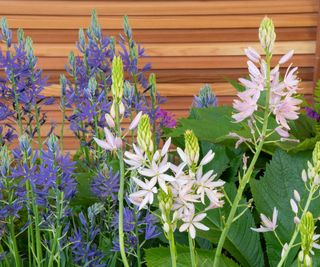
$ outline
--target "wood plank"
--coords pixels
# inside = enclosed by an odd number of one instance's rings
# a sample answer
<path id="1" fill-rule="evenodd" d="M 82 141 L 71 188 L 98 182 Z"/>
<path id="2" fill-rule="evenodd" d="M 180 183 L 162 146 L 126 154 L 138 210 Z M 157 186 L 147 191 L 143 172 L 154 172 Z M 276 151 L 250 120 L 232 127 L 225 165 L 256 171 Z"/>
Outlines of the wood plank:
<path id="1" fill-rule="evenodd" d="M 147 63 L 151 63 L 153 69 L 189 69 L 217 69 L 228 68 L 232 69 L 237 68 L 245 68 L 247 67 L 246 63 L 248 59 L 244 56 L 209 56 L 205 57 L 154 57 L 140 58 L 138 66 L 141 67 Z M 68 60 L 67 57 L 49 57 L 51 58 L 43 57 L 39 57 L 38 60 L 38 67 L 40 68 L 54 70 L 63 72 L 65 70 L 65 66 Z M 301 67 L 314 67 L 314 55 L 312 54 L 310 55 L 295 55 L 292 61 L 296 66 Z M 273 64 L 276 64 L 279 60 L 281 56 L 273 56 Z M 283 65 L 284 66 L 288 66 L 289 62 Z"/>
<path id="2" fill-rule="evenodd" d="M 227 78 L 230 79 L 237 79 L 240 77 L 244 77 L 248 75 L 247 69 L 188 69 L 169 69 L 161 70 L 153 69 L 145 74 L 148 76 L 151 73 L 155 73 L 157 77 L 157 83 L 204 83 L 221 82 L 225 82 Z M 303 68 L 299 68 L 299 77 L 304 81 L 309 81 L 313 80 L 314 68 L 312 67 L 307 67 Z M 48 82 L 53 84 L 55 83 L 59 83 L 59 79 L 60 73 L 65 73 L 65 71 L 48 70 L 44 70 L 43 75 L 49 77 Z M 0 73 L 1 76 L 1 70 Z"/>
<path id="3" fill-rule="evenodd" d="M 202 83 L 194 83 L 178 84 L 162 83 L 158 83 L 157 86 L 158 92 L 163 96 L 193 96 L 197 94 L 199 90 L 203 85 Z M 227 83 L 210 83 L 216 96 L 233 96 L 236 94 L 236 90 L 232 86 L 231 84 Z M 48 96 L 60 97 L 60 84 L 56 84 L 47 87 L 43 92 L 43 95 Z M 312 94 L 313 88 L 313 83 L 309 81 L 310 82 L 301 82 L 300 87 L 303 90 L 299 91 L 304 94 Z"/>
<path id="4" fill-rule="evenodd" d="M 235 56 L 244 54 L 244 49 L 248 47 L 253 47 L 262 54 L 263 52 L 259 42 L 228 42 L 226 43 L 199 43 L 177 44 L 171 43 L 165 44 L 161 43 L 157 44 L 148 44 L 144 45 L 146 55 L 153 57 L 172 57 L 181 56 L 185 57 L 200 56 Z M 76 55 L 79 54 L 74 44 L 49 44 L 34 44 L 34 51 L 36 56 L 43 57 L 63 57 L 68 55 L 70 51 L 74 51 Z M 284 54 L 293 48 L 296 54 L 314 54 L 316 45 L 315 41 L 283 41 L 281 42 L 277 42 L 273 50 L 274 55 Z M 4 43 L 0 47 L 0 48 L 4 49 Z"/>
<path id="5" fill-rule="evenodd" d="M 197 29 L 220 28 L 258 28 L 261 21 L 261 15 L 225 15 L 209 16 L 154 16 L 150 17 L 146 16 L 130 16 L 130 22 L 133 29 Z M 35 16 L 13 15 L 8 15 L 7 17 L 10 28 L 41 29 L 73 29 L 86 28 L 90 22 L 90 17 L 78 16 L 65 16 Z M 275 14 L 270 16 L 274 21 L 276 27 L 313 27 L 317 25 L 317 14 L 312 13 L 300 14 Z M 103 29 L 122 29 L 123 22 L 123 18 L 118 16 L 107 16 L 109 17 L 100 16 L 99 21 Z"/>
<path id="6" fill-rule="evenodd" d="M 257 29 L 238 28 L 240 29 L 165 29 L 167 30 L 159 29 L 155 30 L 147 29 L 133 29 L 133 35 L 136 42 L 141 43 L 194 43 L 196 39 L 197 43 L 226 42 L 233 42 L 231 41 L 240 42 L 247 42 L 258 41 Z M 73 30 L 63 29 L 58 30 L 54 29 L 26 29 L 25 34 L 31 37 L 35 43 L 75 43 L 78 39 L 78 30 L 74 29 Z M 277 41 L 293 41 L 316 40 L 316 27 L 296 27 L 294 28 L 277 28 Z M 103 30 L 104 35 L 114 36 L 118 39 L 119 32 L 122 33 L 122 30 Z M 15 32 L 13 36 L 13 42 L 17 41 Z"/>
<path id="7" fill-rule="evenodd" d="M 248 5 L 247 1 L 229 1 L 227 5 L 225 1 L 203 1 L 199 2 L 189 1 L 181 1 L 177 2 L 173 1 L 140 1 L 133 4 L 131 1 L 91 1 L 87 2 L 81 1 L 26 1 L 12 1 L 0 2 L 0 10 L 3 15 L 69 15 L 73 16 L 90 14 L 92 9 L 96 9 L 99 15 L 107 16 L 114 15 L 149 15 L 153 16 L 166 15 L 205 15 L 248 14 L 263 14 L 308 13 L 317 12 L 317 0 L 308 0 L 300 1 L 293 5 L 291 1 L 285 0 L 273 0 L 271 1 L 256 1 L 252 4 Z"/>

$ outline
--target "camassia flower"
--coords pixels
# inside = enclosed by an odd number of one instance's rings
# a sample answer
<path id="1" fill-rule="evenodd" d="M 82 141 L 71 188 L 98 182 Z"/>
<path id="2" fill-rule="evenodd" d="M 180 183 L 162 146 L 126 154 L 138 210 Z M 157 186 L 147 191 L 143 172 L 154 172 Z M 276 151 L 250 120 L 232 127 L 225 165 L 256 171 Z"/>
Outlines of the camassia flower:
<path id="1" fill-rule="evenodd" d="M 112 151 L 116 151 L 118 149 L 122 147 L 122 141 L 119 137 L 115 137 L 107 127 L 105 127 L 104 130 L 106 138 L 106 140 L 104 141 L 94 137 L 95 142 L 101 147 L 106 150 Z"/>
<path id="2" fill-rule="evenodd" d="M 153 177 L 149 182 L 146 178 L 144 182 L 134 177 L 132 177 L 132 178 L 137 185 L 142 189 L 138 191 L 133 193 L 129 196 L 131 202 L 136 205 L 139 205 L 139 211 L 143 208 L 148 204 L 152 204 L 154 200 L 154 196 L 158 191 L 158 190 L 155 186 L 157 182 L 157 177 Z"/>
<path id="3" fill-rule="evenodd" d="M 255 49 L 250 47 L 244 51 L 249 60 L 247 62 L 249 74 L 249 79 L 240 78 L 239 82 L 244 86 L 245 90 L 237 94 L 238 98 L 234 100 L 233 106 L 236 112 L 232 117 L 237 122 L 241 122 L 247 119 L 253 119 L 256 111 L 260 110 L 258 103 L 262 92 L 266 90 L 268 83 L 268 77 L 270 80 L 270 85 L 269 108 L 279 126 L 276 131 L 280 136 L 286 138 L 289 136 L 288 132 L 290 129 L 288 121 L 297 120 L 300 107 L 298 106 L 303 102 L 295 97 L 299 88 L 299 80 L 296 74 L 297 72 L 297 67 L 291 68 L 292 64 L 288 67 L 283 79 L 282 81 L 280 78 L 280 66 L 290 60 L 293 55 L 293 50 L 290 51 L 282 57 L 280 59 L 278 63 L 270 72 L 267 78 L 267 63 L 259 54 Z"/>
<path id="4" fill-rule="evenodd" d="M 250 229 L 256 232 L 270 232 L 275 231 L 276 227 L 277 229 L 277 224 L 278 210 L 275 208 L 274 207 L 273 213 L 272 220 L 267 217 L 263 214 L 260 214 L 261 222 L 261 226 L 258 228 L 252 228 Z"/>
<path id="5" fill-rule="evenodd" d="M 196 228 L 204 231 L 208 231 L 210 229 L 209 228 L 200 222 L 206 217 L 206 213 L 202 213 L 195 215 L 194 210 L 192 210 L 182 218 L 183 223 L 180 227 L 179 230 L 180 232 L 187 231 L 189 232 L 191 237 L 194 239 L 196 236 Z"/>

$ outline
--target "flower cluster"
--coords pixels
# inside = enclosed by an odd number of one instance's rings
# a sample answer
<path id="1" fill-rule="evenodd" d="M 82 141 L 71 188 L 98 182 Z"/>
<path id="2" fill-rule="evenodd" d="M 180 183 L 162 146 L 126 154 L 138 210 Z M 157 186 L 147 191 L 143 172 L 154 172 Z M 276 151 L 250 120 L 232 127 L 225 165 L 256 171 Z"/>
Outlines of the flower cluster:
<path id="1" fill-rule="evenodd" d="M 115 38 L 104 35 L 98 22 L 95 10 L 92 14 L 90 27 L 85 31 L 79 30 L 79 39 L 77 47 L 82 57 L 70 53 L 67 69 L 70 79 L 63 79 L 61 86 L 66 95 L 65 103 L 65 107 L 73 107 L 74 111 L 67 119 L 70 123 L 71 129 L 84 146 L 90 146 L 92 143 L 92 136 L 101 137 L 100 129 L 106 126 L 105 115 L 113 112 L 109 97 L 114 85 L 112 76 L 114 75 L 111 66 L 116 54 Z M 151 85 L 149 84 L 145 74 L 150 68 L 150 64 L 147 64 L 141 68 L 138 65 L 139 59 L 145 56 L 143 48 L 134 41 L 131 28 L 127 16 L 124 19 L 124 36 L 120 35 L 120 42 L 119 63 L 125 72 L 120 80 L 124 89 L 121 98 L 121 114 L 125 117 L 132 118 L 135 113 L 141 112 L 149 114 L 150 118 L 154 121 L 158 120 L 160 124 L 164 124 L 173 125 L 169 115 L 165 116 L 159 112 L 159 105 L 165 100 L 156 93 L 154 99 L 151 94 L 152 101 L 149 101 L 146 92 L 150 90 Z M 140 87 L 144 90 L 142 93 Z"/>
<path id="2" fill-rule="evenodd" d="M 288 121 L 298 119 L 299 105 L 303 102 L 296 97 L 299 86 L 299 80 L 296 73 L 298 68 L 294 67 L 290 64 L 282 80 L 280 77 L 280 66 L 290 60 L 293 55 L 293 49 L 281 57 L 277 65 L 271 71 L 269 68 L 272 50 L 275 38 L 274 30 L 270 29 L 266 30 L 267 26 L 262 28 L 264 24 L 262 21 L 260 39 L 262 46 L 266 49 L 266 60 L 262 58 L 256 50 L 250 47 L 245 49 L 245 53 L 249 60 L 247 62 L 249 73 L 249 79 L 241 78 L 239 80 L 241 84 L 245 87 L 245 91 L 237 93 L 239 99 L 234 100 L 233 106 L 237 113 L 232 116 L 237 123 L 249 118 L 250 124 L 255 124 L 258 119 L 257 111 L 260 110 L 259 105 L 260 98 L 263 93 L 267 92 L 267 107 L 274 116 L 278 126 L 275 131 L 281 136 L 285 138 L 289 137 L 289 132 L 290 128 Z M 270 19 L 265 19 L 267 24 L 272 23 Z"/>
<path id="3" fill-rule="evenodd" d="M 193 107 L 200 108 L 205 108 L 217 106 L 217 99 L 215 95 L 213 94 L 211 86 L 207 84 L 205 84 L 200 90 L 198 96 L 194 96 L 193 103 Z"/>
<path id="4" fill-rule="evenodd" d="M 203 174 L 203 166 L 207 164 L 213 159 L 214 155 L 211 150 L 199 163 L 200 152 L 197 138 L 190 130 L 185 133 L 186 147 L 185 151 L 179 148 L 177 150 L 182 162 L 178 167 L 168 161 L 168 152 L 171 142 L 170 138 L 166 141 L 161 150 L 155 150 L 152 140 L 150 138 L 152 134 L 150 129 L 149 118 L 143 116 L 140 121 L 138 128 L 138 135 L 137 137 L 138 145 L 134 145 L 134 153 L 130 152 L 125 152 L 126 162 L 130 167 L 131 170 L 135 170 L 140 178 L 136 177 L 132 177 L 132 179 L 138 187 L 137 191 L 130 194 L 130 201 L 141 209 L 149 205 L 153 204 L 155 194 L 159 193 L 159 198 L 165 232 L 169 232 L 168 215 L 168 206 L 174 214 L 173 219 L 170 224 L 174 225 L 176 220 L 180 220 L 183 222 L 179 231 L 190 231 L 192 238 L 195 238 L 195 227 L 204 230 L 209 229 L 199 222 L 207 215 L 201 211 L 200 215 L 196 213 L 195 203 L 201 202 L 206 205 L 206 196 L 210 202 L 207 209 L 220 207 L 224 204 L 221 199 L 224 195 L 219 191 L 225 182 L 219 180 L 215 181 L 215 176 L 212 170 Z M 169 169 L 174 174 L 170 176 Z"/>
<path id="5" fill-rule="evenodd" d="M 0 52 L 0 68 L 4 70 L 4 76 L 0 78 L 0 95 L 3 100 L 12 103 L 12 108 L 4 107 L 2 102 L 0 108 L 0 121 L 8 119 L 12 122 L 17 122 L 21 134 L 26 133 L 32 138 L 38 132 L 39 136 L 40 126 L 44 124 L 46 120 L 45 113 L 42 113 L 41 108 L 42 105 L 49 105 L 53 103 L 54 98 L 47 98 L 41 93 L 46 85 L 47 87 L 47 78 L 43 78 L 42 70 L 37 68 L 37 59 L 34 54 L 32 44 L 32 40 L 29 36 L 25 38 L 23 30 L 19 29 L 17 33 L 18 43 L 12 46 L 12 32 L 8 27 L 6 19 L 4 17 L 1 21 L 1 27 L 0 40 L 6 44 L 6 50 Z M 10 142 L 16 135 L 13 134 L 13 128 L 6 123 L 7 129 L 1 128 L 1 143 Z M 24 121 L 27 126 L 22 126 Z M 35 123 L 38 127 L 33 127 Z"/>

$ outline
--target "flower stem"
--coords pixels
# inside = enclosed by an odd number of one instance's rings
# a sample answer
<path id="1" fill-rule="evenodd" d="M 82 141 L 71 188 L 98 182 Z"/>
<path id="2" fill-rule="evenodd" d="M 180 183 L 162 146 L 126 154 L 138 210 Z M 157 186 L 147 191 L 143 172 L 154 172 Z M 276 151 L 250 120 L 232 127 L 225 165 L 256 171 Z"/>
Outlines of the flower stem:
<path id="1" fill-rule="evenodd" d="M 137 211 L 135 208 L 134 212 L 135 226 L 135 233 L 137 240 L 137 248 L 136 246 L 137 252 L 137 266 L 140 267 L 141 267 L 141 252 L 139 238 L 139 229 L 137 219 Z"/>
<path id="2" fill-rule="evenodd" d="M 288 256 L 291 249 L 293 248 L 294 244 L 299 232 L 299 228 L 300 227 L 296 226 L 295 230 L 288 245 L 288 247 L 285 251 L 283 256 L 282 256 L 280 261 L 277 266 L 278 267 L 284 266 L 283 265 Z M 302 213 L 301 218 L 306 214 L 308 210 L 310 205 L 313 198 L 313 196 L 316 190 L 315 189 L 316 186 L 314 184 L 311 189 L 305 206 Z"/>
<path id="3" fill-rule="evenodd" d="M 118 193 L 119 209 L 119 240 L 120 252 L 124 267 L 129 267 L 129 264 L 126 256 L 124 242 L 124 231 L 123 226 L 124 194 L 124 184 L 125 186 L 124 180 L 125 176 L 123 152 L 122 148 L 117 149 L 118 160 L 119 158 L 120 172 L 120 185 Z M 117 136 L 121 138 L 120 118 L 119 107 L 118 102 L 115 106 L 115 110 L 116 118 L 115 117 L 116 130 Z"/>
<path id="4" fill-rule="evenodd" d="M 190 255 L 191 261 L 191 265 L 192 267 L 196 267 L 196 258 L 195 253 L 194 242 L 190 234 L 190 233 L 188 234 L 189 244 Z"/>
<path id="5" fill-rule="evenodd" d="M 267 79 L 266 84 L 266 99 L 264 117 L 261 134 L 261 139 L 257 146 L 254 156 L 251 162 L 249 167 L 245 173 L 239 184 L 239 188 L 238 188 L 236 196 L 233 203 L 226 223 L 222 231 L 218 244 L 215 255 L 214 263 L 213 267 L 220 267 L 220 262 L 221 258 L 222 250 L 224 244 L 233 221 L 237 211 L 239 203 L 242 197 L 243 192 L 247 183 L 249 183 L 255 165 L 258 159 L 264 144 L 266 132 L 267 132 L 269 113 L 270 86 L 270 67 L 271 55 L 267 53 L 266 57 L 267 65 L 267 71 L 266 75 Z"/>
<path id="6" fill-rule="evenodd" d="M 173 230 L 171 229 L 170 229 L 168 238 L 169 242 L 170 249 L 171 261 L 171 267 L 175 267 L 177 266 L 176 261 L 177 263 L 177 253 L 175 243 Z"/>
<path id="7" fill-rule="evenodd" d="M 11 216 L 9 223 L 9 227 L 10 233 L 12 244 L 13 256 L 15 261 L 15 265 L 16 267 L 20 267 L 21 265 L 21 261 L 17 244 L 14 228 L 14 225 L 12 217 Z"/>

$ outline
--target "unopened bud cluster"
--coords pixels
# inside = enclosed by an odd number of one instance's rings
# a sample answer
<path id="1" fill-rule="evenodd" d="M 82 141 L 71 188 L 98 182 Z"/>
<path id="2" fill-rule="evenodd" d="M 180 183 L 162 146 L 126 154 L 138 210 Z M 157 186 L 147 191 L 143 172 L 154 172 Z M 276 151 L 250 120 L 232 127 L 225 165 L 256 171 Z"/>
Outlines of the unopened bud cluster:
<path id="1" fill-rule="evenodd" d="M 270 54 L 271 53 L 275 43 L 276 35 L 274 26 L 273 22 L 270 18 L 266 17 L 262 20 L 262 21 L 260 25 L 259 32 L 259 36 L 260 42 L 266 53 L 266 54 Z"/>
<path id="2" fill-rule="evenodd" d="M 185 139 L 185 152 L 188 158 L 189 164 L 191 166 L 196 166 L 199 160 L 200 150 L 198 140 L 192 130 L 187 130 L 184 135 Z"/>
<path id="3" fill-rule="evenodd" d="M 148 151 L 151 152 L 153 151 L 153 147 L 152 134 L 150 127 L 150 120 L 148 115 L 144 114 L 145 115 L 142 115 L 138 125 L 137 140 L 138 144 L 140 148 L 141 149 L 146 152 Z"/>
<path id="4" fill-rule="evenodd" d="M 298 255 L 298 259 L 303 265 L 307 267 L 312 266 L 312 259 L 309 255 L 313 253 L 312 251 L 314 240 L 314 235 L 315 225 L 313 216 L 311 212 L 307 212 L 301 219 L 301 221 L 299 225 L 299 229 L 301 238 L 301 250 Z"/>
<path id="5" fill-rule="evenodd" d="M 177 211 L 174 212 L 171 219 L 171 212 L 172 208 L 173 200 L 172 192 L 169 190 L 167 195 L 165 192 L 161 191 L 158 194 L 159 206 L 161 213 L 161 219 L 163 227 L 163 229 L 166 235 L 171 231 L 174 232 L 176 228 L 178 216 L 177 215 Z"/>

